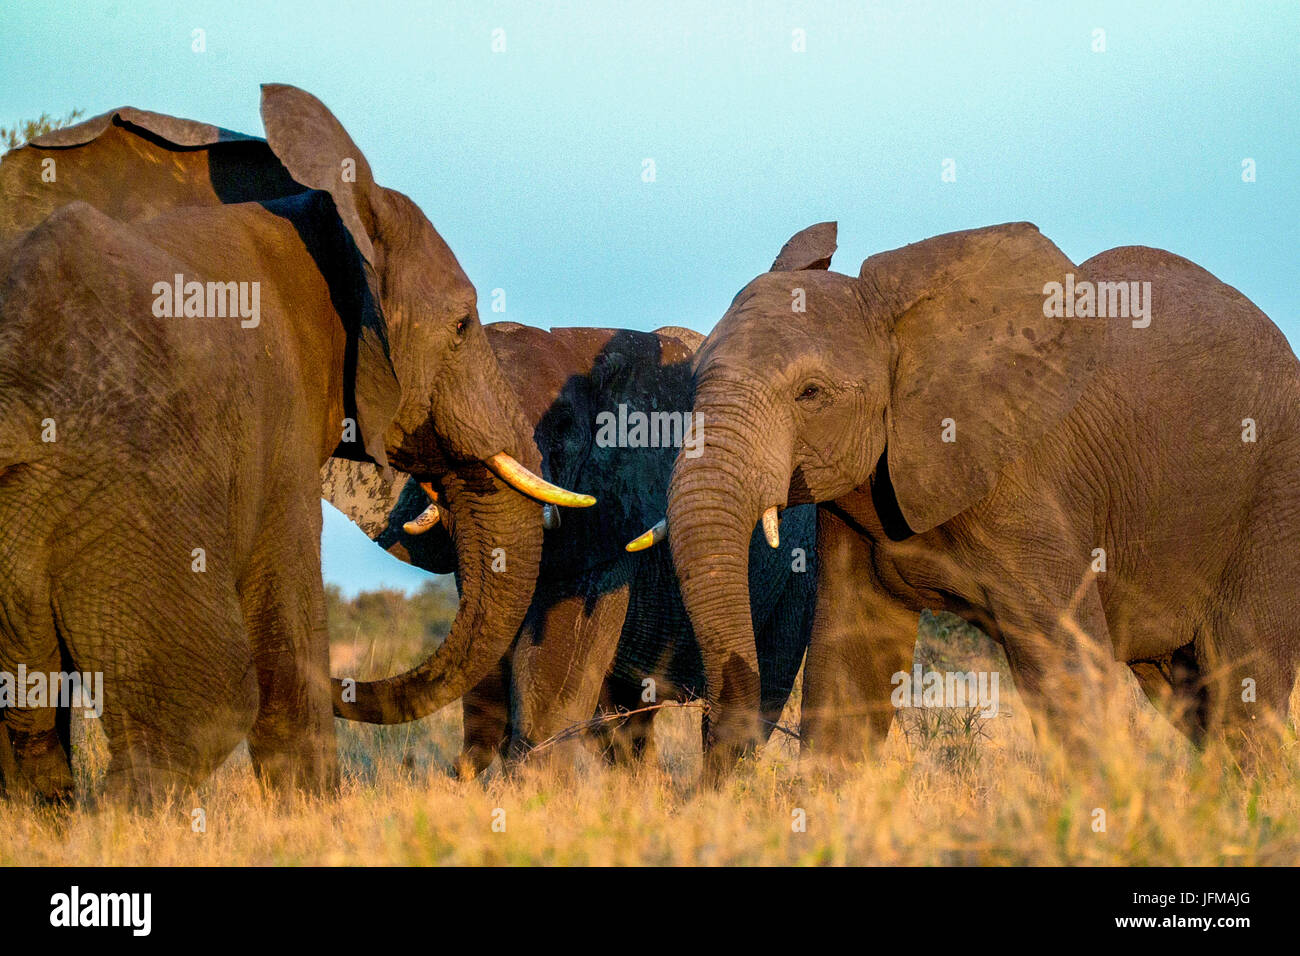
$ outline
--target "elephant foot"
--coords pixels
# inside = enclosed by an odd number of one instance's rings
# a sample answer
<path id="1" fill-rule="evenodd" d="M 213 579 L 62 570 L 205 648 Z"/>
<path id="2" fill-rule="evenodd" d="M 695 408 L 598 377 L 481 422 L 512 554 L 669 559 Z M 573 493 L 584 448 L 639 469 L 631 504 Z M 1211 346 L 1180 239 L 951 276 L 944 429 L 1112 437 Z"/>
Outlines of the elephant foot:
<path id="1" fill-rule="evenodd" d="M 250 754 L 257 776 L 268 789 L 285 792 L 297 790 L 318 796 L 337 791 L 341 780 L 335 748 L 323 744 L 300 751 L 273 750 L 268 752 L 264 744 L 260 746 L 250 740 Z"/>
<path id="2" fill-rule="evenodd" d="M 741 760 L 756 754 L 759 743 L 757 707 L 734 706 L 723 708 L 712 704 L 702 719 L 701 729 L 704 755 L 703 768 L 703 781 L 707 786 L 716 787 L 732 774 Z"/>
<path id="3" fill-rule="evenodd" d="M 509 773 L 534 773 L 551 775 L 561 786 L 576 779 L 581 765 L 588 752 L 588 741 L 579 736 L 556 741 L 545 737 L 542 745 L 534 745 L 529 738 L 516 735 L 512 742 L 504 765 Z"/>
<path id="4" fill-rule="evenodd" d="M 10 793 L 31 795 L 40 802 L 58 806 L 69 806 L 74 802 L 75 789 L 69 757 L 55 729 L 30 733 L 8 730 L 16 770 L 15 779 L 8 788 Z"/>
<path id="5" fill-rule="evenodd" d="M 139 757 L 122 752 L 114 754 L 104 779 L 103 791 L 100 801 L 106 805 L 126 807 L 139 812 L 148 812 L 172 805 L 178 800 L 197 800 L 193 788 L 194 782 L 191 775 L 169 766 L 152 766 Z M 189 807 L 198 806 L 193 802 L 187 802 Z"/>
<path id="6" fill-rule="evenodd" d="M 612 767 L 634 768 L 657 765 L 658 757 L 652 722 L 629 718 L 627 725 L 596 735 L 593 739 L 593 746 L 605 762 Z M 649 717 L 653 715 L 637 715 L 637 717 Z"/>
<path id="7" fill-rule="evenodd" d="M 492 748 L 477 746 L 471 746 L 463 749 L 456 759 L 452 769 L 452 774 L 455 779 L 466 781 L 475 779 L 482 775 L 489 767 L 497 754 L 496 748 Z"/>
<path id="8" fill-rule="evenodd" d="M 271 765 L 259 767 L 257 771 L 259 778 L 268 789 L 277 792 L 297 791 L 314 796 L 324 796 L 337 792 L 341 781 L 340 772 L 336 761 L 314 761 L 309 765 L 305 763 L 277 761 Z"/>
<path id="9" fill-rule="evenodd" d="M 709 788 L 719 788 L 732 776 L 743 759 L 753 756 L 757 748 L 751 743 L 742 743 L 726 739 L 712 741 L 707 747 L 704 755 L 702 783 Z"/>

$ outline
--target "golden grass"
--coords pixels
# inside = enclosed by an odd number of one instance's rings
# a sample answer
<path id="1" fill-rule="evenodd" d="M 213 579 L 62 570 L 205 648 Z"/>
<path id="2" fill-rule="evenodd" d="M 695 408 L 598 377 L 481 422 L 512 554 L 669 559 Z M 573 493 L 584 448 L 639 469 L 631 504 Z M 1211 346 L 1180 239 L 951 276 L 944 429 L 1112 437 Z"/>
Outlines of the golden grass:
<path id="1" fill-rule="evenodd" d="M 531 864 L 794 864 L 1294 865 L 1300 862 L 1300 780 L 1293 737 L 1284 768 L 1244 778 L 1212 756 L 1197 755 L 1127 687 L 1128 712 L 1114 718 L 1097 767 L 1056 780 L 1045 772 L 1027 720 L 1004 673 L 1003 714 L 966 733 L 958 716 L 904 711 L 878 757 L 835 779 L 799 768 L 793 742 L 778 737 L 719 790 L 699 788 L 698 709 L 667 709 L 658 716 L 659 765 L 638 770 L 610 769 L 587 755 L 570 762 L 561 754 L 508 775 L 493 770 L 481 781 L 459 782 L 446 773 L 459 744 L 459 707 L 453 706 L 423 722 L 394 729 L 339 725 L 344 781 L 338 794 L 325 799 L 265 795 L 256 783 L 244 753 L 236 753 L 198 793 L 144 815 L 109 806 L 64 813 L 0 801 L 0 864 L 210 865 Z M 79 790 L 93 795 L 107 758 L 98 728 L 77 734 Z M 203 808 L 205 832 L 193 832 L 192 811 Z M 796 810 L 806 813 L 806 832 L 795 831 Z M 793 701 L 785 722 L 797 726 L 797 703 Z M 1105 811 L 1105 832 L 1095 830 L 1098 809 Z"/>

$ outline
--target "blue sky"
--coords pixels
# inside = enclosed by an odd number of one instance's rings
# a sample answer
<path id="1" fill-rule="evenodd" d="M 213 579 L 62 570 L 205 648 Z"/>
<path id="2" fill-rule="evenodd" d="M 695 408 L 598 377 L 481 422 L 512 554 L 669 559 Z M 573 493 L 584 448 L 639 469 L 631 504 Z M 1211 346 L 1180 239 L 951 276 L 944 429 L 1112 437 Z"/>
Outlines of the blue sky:
<path id="1" fill-rule="evenodd" d="M 322 97 L 365 151 L 379 182 L 411 194 L 438 227 L 479 289 L 485 316 L 541 325 L 601 325 L 645 329 L 673 323 L 708 331 L 741 285 L 765 269 L 790 233 L 823 218 L 841 223 L 836 267 L 852 273 L 866 255 L 934 234 L 1009 220 L 1032 220 L 1076 262 L 1118 244 L 1150 244 L 1184 254 L 1242 291 L 1300 342 L 1300 3 L 1109 3 L 504 3 L 122 0 L 0 5 L 0 123 L 82 107 L 90 114 L 128 104 L 260 134 L 258 83 L 290 81 Z M 336 513 L 326 513 L 325 575 L 349 592 L 383 584 L 412 587 L 421 576 L 380 552 Z M 506 291 L 506 315 L 485 311 L 493 288 Z M 941 181 L 943 160 L 956 160 L 956 182 Z M 1242 182 L 1242 161 L 1255 162 L 1256 182 Z M 206 52 L 192 51 L 194 29 L 205 30 Z M 492 52 L 492 33 L 504 29 L 506 52 Z M 655 182 L 641 179 L 645 159 L 654 160 Z M 794 52 L 795 29 L 805 31 L 806 52 Z M 1105 52 L 1093 52 L 1096 29 L 1104 30 Z"/>

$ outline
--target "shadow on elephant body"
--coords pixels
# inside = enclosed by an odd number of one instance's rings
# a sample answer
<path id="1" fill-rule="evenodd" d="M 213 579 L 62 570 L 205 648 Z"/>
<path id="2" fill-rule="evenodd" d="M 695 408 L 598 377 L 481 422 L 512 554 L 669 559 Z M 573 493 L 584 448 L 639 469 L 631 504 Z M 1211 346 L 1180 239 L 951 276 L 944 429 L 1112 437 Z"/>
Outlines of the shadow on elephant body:
<path id="1" fill-rule="evenodd" d="M 525 625 L 503 667 L 465 696 L 466 734 L 461 772 L 480 772 L 500 752 L 518 757 L 571 725 L 589 720 L 601 706 L 635 710 L 652 682 L 654 701 L 690 699 L 702 685 L 700 658 L 681 600 L 668 549 L 628 555 L 623 544 L 664 515 L 668 481 L 679 447 L 618 442 L 619 405 L 631 411 L 690 412 L 690 332 L 648 333 L 606 329 L 560 328 L 547 332 L 507 322 L 486 327 L 495 352 L 526 413 L 535 416 L 534 435 L 548 480 L 596 492 L 600 504 L 581 512 L 565 511 L 545 537 L 539 577 Z M 774 552 L 759 533 L 754 533 L 754 614 L 763 634 L 763 700 L 774 722 L 788 698 L 806 646 L 815 590 L 815 519 L 812 508 L 794 508 L 784 518 L 784 549 Z M 443 568 L 450 538 L 443 526 L 413 538 L 401 528 L 429 503 L 413 483 L 376 501 L 358 483 L 342 477 L 353 466 L 336 461 L 324 489 L 368 534 L 397 556 L 427 569 Z M 641 753 L 654 719 L 638 718 L 634 733 L 642 743 L 623 751 Z"/>

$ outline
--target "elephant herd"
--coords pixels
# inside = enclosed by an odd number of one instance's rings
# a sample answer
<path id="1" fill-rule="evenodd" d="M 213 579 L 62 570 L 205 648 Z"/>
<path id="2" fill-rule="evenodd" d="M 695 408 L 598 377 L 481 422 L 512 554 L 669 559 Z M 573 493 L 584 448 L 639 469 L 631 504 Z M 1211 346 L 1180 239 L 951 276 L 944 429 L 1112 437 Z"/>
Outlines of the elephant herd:
<path id="1" fill-rule="evenodd" d="M 474 285 L 414 202 L 376 183 L 363 154 L 323 103 L 292 86 L 262 87 L 264 139 L 127 107 L 43 136 L 0 160 L 0 674 L 102 674 L 108 796 L 142 803 L 200 781 L 245 739 L 258 775 L 270 785 L 327 790 L 338 781 L 334 717 L 387 724 L 418 719 L 459 699 L 464 713 L 463 775 L 513 760 L 599 711 L 642 710 L 593 734 L 610 760 L 645 760 L 653 750 L 652 700 L 702 698 L 706 776 L 716 780 L 768 737 L 802 670 L 801 748 L 841 762 L 859 757 L 890 728 L 896 675 L 911 670 L 919 611 L 945 608 L 977 624 L 1002 646 L 1039 736 L 1082 748 L 1100 732 L 1100 696 L 1123 664 L 1189 738 L 1222 740 L 1244 765 L 1276 750 L 1300 660 L 1300 366 L 1279 329 L 1243 295 L 1183 258 L 1147 247 L 1118 247 L 1077 265 L 1026 222 L 949 233 L 867 258 L 856 277 L 831 271 L 835 224 L 805 228 L 732 301 L 711 333 L 479 324 Z M 445 642 L 408 672 L 372 682 L 330 673 L 320 561 L 321 496 L 401 560 L 457 579 L 460 609 Z M 71 798 L 71 702 L 9 695 L 0 678 L 0 791 L 60 802 Z M 680 426 L 672 441 L 641 441 L 623 428 L 628 413 Z"/>

